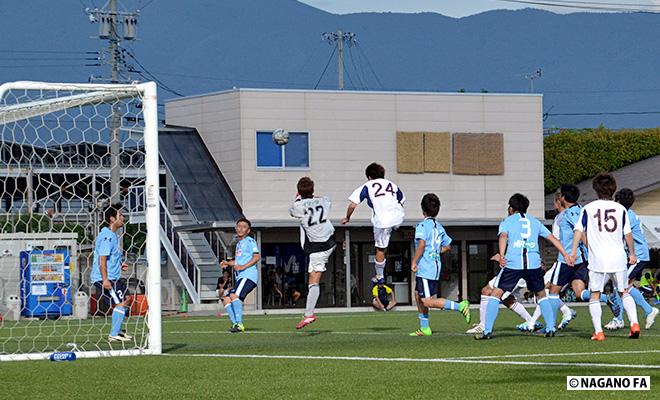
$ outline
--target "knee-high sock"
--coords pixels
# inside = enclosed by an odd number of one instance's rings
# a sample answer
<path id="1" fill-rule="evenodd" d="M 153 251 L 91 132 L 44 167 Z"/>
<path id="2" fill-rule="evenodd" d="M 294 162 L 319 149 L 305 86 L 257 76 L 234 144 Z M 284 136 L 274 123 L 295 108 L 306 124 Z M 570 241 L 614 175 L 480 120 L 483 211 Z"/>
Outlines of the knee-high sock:
<path id="1" fill-rule="evenodd" d="M 625 293 L 621 298 L 623 306 L 625 310 L 631 325 L 638 323 L 637 310 L 633 297 L 629 293 Z"/>
<path id="2" fill-rule="evenodd" d="M 580 296 L 580 300 L 583 301 L 590 301 L 591 291 L 588 289 L 584 289 L 581 294 Z M 606 303 L 608 298 L 605 294 L 601 292 L 600 297 L 600 301 L 604 303 Z"/>
<path id="3" fill-rule="evenodd" d="M 425 313 L 420 313 L 419 312 L 418 317 L 420 321 L 420 329 L 429 328 L 429 315 L 428 313 L 424 314 Z"/>
<path id="4" fill-rule="evenodd" d="M 112 315 L 112 322 L 110 334 L 112 336 L 116 336 L 120 333 L 122 324 L 124 320 L 126 311 L 124 307 L 119 306 L 115 306 Z"/>
<path id="5" fill-rule="evenodd" d="M 562 312 L 562 316 L 565 318 L 571 317 L 571 309 L 561 300 L 559 300 L 559 304 L 560 304 L 559 310 Z"/>
<path id="6" fill-rule="evenodd" d="M 591 315 L 592 321 L 594 328 L 595 333 L 602 332 L 602 323 L 601 319 L 602 315 L 602 311 L 600 301 L 596 300 L 596 301 L 589 301 L 589 310 Z"/>
<path id="7" fill-rule="evenodd" d="M 532 319 L 531 315 L 528 312 L 522 304 L 516 301 L 511 305 L 510 309 L 522 318 L 522 319 L 528 323 L 530 323 Z"/>
<path id="8" fill-rule="evenodd" d="M 541 315 L 541 309 L 539 305 L 537 304 L 535 308 L 534 312 L 532 316 L 531 323 L 535 324 L 538 320 L 538 319 Z"/>
<path id="9" fill-rule="evenodd" d="M 236 318 L 233 307 L 231 302 L 224 306 L 227 313 L 233 325 L 237 323 L 236 320 Z"/>
<path id="10" fill-rule="evenodd" d="M 236 299 L 232 301 L 232 305 L 234 312 L 237 324 L 242 324 L 242 303 L 240 299 Z"/>
<path id="11" fill-rule="evenodd" d="M 480 317 L 479 324 L 483 326 L 485 325 L 486 315 L 487 305 L 489 300 L 489 296 L 487 296 L 481 295 L 479 313 Z"/>
<path id="12" fill-rule="evenodd" d="M 384 260 L 380 263 L 376 261 L 374 264 L 376 275 L 377 278 L 381 278 L 384 277 L 384 271 L 386 263 L 386 261 Z"/>
<path id="13" fill-rule="evenodd" d="M 453 310 L 457 311 L 459 310 L 459 306 L 458 303 L 448 299 L 445 299 L 445 304 L 443 308 L 445 310 Z"/>
<path id="14" fill-rule="evenodd" d="M 488 301 L 486 313 L 486 319 L 484 327 L 484 333 L 491 333 L 496 319 L 499 311 L 500 299 L 491 296 Z"/>
<path id="15" fill-rule="evenodd" d="M 557 294 L 550 294 L 546 297 L 548 297 L 552 311 L 553 320 L 556 322 L 557 317 L 557 313 L 559 310 L 560 306 L 560 302 L 559 295 Z"/>
<path id="16" fill-rule="evenodd" d="M 541 310 L 542 315 L 546 323 L 545 330 L 547 332 L 555 330 L 555 314 L 551 304 L 550 297 L 543 297 L 538 303 Z"/>
<path id="17" fill-rule="evenodd" d="M 305 316 L 310 316 L 314 315 L 315 308 L 320 294 L 320 288 L 318 284 L 312 284 L 308 286 L 308 292 L 306 306 Z"/>
<path id="18" fill-rule="evenodd" d="M 623 304 L 622 299 L 618 291 L 615 291 L 614 302 L 618 306 L 619 310 L 619 314 L 614 316 L 616 318 L 620 320 L 623 320 L 624 307 Z"/>
<path id="19" fill-rule="evenodd" d="M 648 315 L 653 311 L 653 307 L 648 303 L 640 291 L 635 287 L 631 287 L 628 291 L 633 298 L 636 304 L 640 306 L 643 310 L 646 315 Z"/>

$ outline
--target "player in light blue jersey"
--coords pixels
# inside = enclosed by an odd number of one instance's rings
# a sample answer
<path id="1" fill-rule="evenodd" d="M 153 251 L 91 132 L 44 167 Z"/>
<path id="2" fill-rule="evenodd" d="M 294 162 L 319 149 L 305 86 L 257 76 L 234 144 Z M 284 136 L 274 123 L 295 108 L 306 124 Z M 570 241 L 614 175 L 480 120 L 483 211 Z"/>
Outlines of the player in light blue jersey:
<path id="1" fill-rule="evenodd" d="M 476 340 L 491 339 L 493 327 L 498 313 L 502 295 L 507 291 L 512 291 L 520 279 L 524 279 L 528 289 L 536 295 L 546 326 L 545 330 L 546 336 L 555 336 L 555 326 L 554 315 L 544 289 L 545 285 L 543 278 L 544 273 L 541 267 L 541 261 L 538 240 L 539 236 L 544 238 L 554 245 L 571 265 L 573 260 L 566 252 L 563 246 L 539 220 L 527 214 L 529 200 L 524 195 L 516 193 L 509 199 L 508 216 L 499 226 L 499 246 L 501 270 L 496 279 L 495 286 L 487 305 L 486 320 L 483 333 L 475 336 Z"/>
<path id="2" fill-rule="evenodd" d="M 570 284 L 578 299 L 584 290 L 588 281 L 587 256 L 587 248 L 582 244 L 573 265 L 569 264 L 562 254 L 558 255 L 556 265 L 551 275 L 548 290 L 548 298 L 553 310 L 553 315 L 556 315 L 562 303 L 559 297 L 560 291 Z M 580 195 L 580 190 L 576 185 L 570 184 L 562 184 L 560 188 L 560 195 L 559 200 L 561 204 L 562 211 L 561 216 L 557 221 L 558 228 L 557 237 L 564 248 L 571 248 L 573 240 L 575 224 L 580 216 L 581 206 L 577 203 Z M 565 328 L 574 317 L 574 313 L 570 312 L 568 314 L 564 313 L 562 320 L 558 327 L 560 330 Z"/>
<path id="3" fill-rule="evenodd" d="M 98 301 L 104 304 L 109 308 L 113 305 L 111 330 L 108 337 L 108 341 L 128 341 L 133 338 L 121 329 L 131 299 L 129 295 L 126 280 L 121 278 L 121 270 L 128 270 L 128 265 L 122 262 L 122 257 L 117 230 L 124 226 L 124 216 L 121 211 L 122 204 L 111 204 L 104 212 L 104 219 L 108 226 L 103 227 L 96 239 L 94 251 L 93 262 L 90 279 L 99 295 Z"/>
<path id="4" fill-rule="evenodd" d="M 415 230 L 416 250 L 412 260 L 412 271 L 416 273 L 416 301 L 419 313 L 420 328 L 409 336 L 432 336 L 432 331 L 429 326 L 429 308 L 459 311 L 463 316 L 468 324 L 470 320 L 469 302 L 465 300 L 460 303 L 442 298 L 437 298 L 441 266 L 441 253 L 451 250 L 449 246 L 452 240 L 447 234 L 441 224 L 435 218 L 440 210 L 440 201 L 436 194 L 428 193 L 422 199 L 421 206 L 425 219 L 417 225 Z"/>
<path id="5" fill-rule="evenodd" d="M 646 315 L 646 320 L 645 329 L 650 329 L 654 323 L 657 316 L 660 312 L 657 308 L 651 306 L 646 300 L 634 283 L 640 280 L 644 269 L 650 268 L 650 254 L 648 244 L 645 238 L 639 217 L 631 208 L 635 200 L 634 192 L 628 188 L 624 188 L 615 194 L 615 200 L 627 209 L 634 242 L 634 249 L 637 259 L 637 263 L 633 265 L 628 265 L 627 273 L 628 279 L 628 292 L 633 298 L 636 304 L 642 308 Z M 616 324 L 616 328 L 623 327 L 623 310 L 615 318 L 616 320 L 611 321 L 610 324 Z M 604 327 L 608 328 L 609 324 Z"/>
<path id="6" fill-rule="evenodd" d="M 231 266 L 237 274 L 235 285 L 230 291 L 229 296 L 223 298 L 224 306 L 230 318 L 232 325 L 229 331 L 233 333 L 242 332 L 245 330 L 242 317 L 243 311 L 242 303 L 248 294 L 257 287 L 258 279 L 257 263 L 260 261 L 260 252 L 256 242 L 249 234 L 251 230 L 251 224 L 249 220 L 245 218 L 240 218 L 236 223 L 235 230 L 239 241 L 236 246 L 235 255 L 234 260 L 224 260 L 220 263 L 221 267 Z"/>

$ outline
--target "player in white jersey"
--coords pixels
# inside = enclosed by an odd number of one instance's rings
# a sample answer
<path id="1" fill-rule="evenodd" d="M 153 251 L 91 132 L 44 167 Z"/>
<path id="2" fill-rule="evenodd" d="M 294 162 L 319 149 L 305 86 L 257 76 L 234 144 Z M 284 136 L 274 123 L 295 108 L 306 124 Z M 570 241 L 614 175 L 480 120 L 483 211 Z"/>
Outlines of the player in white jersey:
<path id="1" fill-rule="evenodd" d="M 300 329 L 316 320 L 314 313 L 320 293 L 320 282 L 322 275 L 326 270 L 326 263 L 336 247 L 334 228 L 329 218 L 331 203 L 327 197 L 314 197 L 314 182 L 308 177 L 303 177 L 297 182 L 298 197 L 289 210 L 291 216 L 299 219 L 302 231 L 301 244 L 305 252 L 309 255 L 308 278 L 308 291 L 306 309 L 303 319 L 296 325 L 296 329 Z"/>
<path id="2" fill-rule="evenodd" d="M 600 173 L 593 178 L 592 183 L 593 188 L 598 195 L 598 199 L 584 206 L 579 218 L 576 223 L 572 249 L 572 258 L 576 257 L 580 240 L 586 241 L 588 248 L 589 287 L 591 294 L 589 307 L 594 327 L 594 333 L 591 340 L 601 341 L 605 339 L 601 319 L 602 311 L 600 303 L 600 295 L 608 281 L 612 280 L 614 288 L 620 293 L 623 305 L 631 324 L 630 338 L 639 338 L 640 332 L 635 303 L 627 290 L 627 264 L 634 265 L 637 261 L 634 249 L 634 241 L 626 208 L 620 204 L 613 201 L 612 197 L 616 190 L 616 179 L 609 173 Z M 629 253 L 627 257 L 625 244 L 627 244 Z"/>
<path id="3" fill-rule="evenodd" d="M 342 225 L 348 223 L 357 205 L 366 200 L 368 205 L 372 210 L 372 220 L 376 251 L 375 262 L 375 276 L 371 281 L 376 281 L 384 277 L 385 263 L 385 255 L 389 242 L 392 230 L 402 224 L 404 217 L 404 210 L 405 196 L 398 186 L 385 178 L 385 168 L 375 162 L 366 167 L 365 173 L 368 181 L 356 189 L 349 197 L 350 204 L 347 209 L 345 218 L 341 220 Z"/>

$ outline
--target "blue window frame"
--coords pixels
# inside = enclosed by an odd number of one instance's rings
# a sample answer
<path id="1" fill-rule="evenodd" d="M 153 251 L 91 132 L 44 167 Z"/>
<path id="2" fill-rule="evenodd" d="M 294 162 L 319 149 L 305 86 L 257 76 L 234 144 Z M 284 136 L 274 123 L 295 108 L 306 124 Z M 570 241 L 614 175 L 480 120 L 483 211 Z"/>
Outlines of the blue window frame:
<path id="1" fill-rule="evenodd" d="M 257 147 L 256 145 L 257 154 L 256 158 L 257 162 L 257 168 L 273 168 L 277 169 L 288 168 L 309 168 L 309 134 L 306 132 L 289 132 L 289 140 L 286 145 L 280 146 L 274 143 L 272 139 L 272 131 L 257 131 Z"/>

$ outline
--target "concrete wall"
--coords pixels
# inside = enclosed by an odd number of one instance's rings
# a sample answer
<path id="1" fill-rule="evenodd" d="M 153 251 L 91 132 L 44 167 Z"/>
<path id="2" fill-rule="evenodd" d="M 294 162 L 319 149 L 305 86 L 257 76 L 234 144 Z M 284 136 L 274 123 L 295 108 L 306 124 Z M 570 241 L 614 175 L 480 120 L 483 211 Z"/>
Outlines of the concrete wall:
<path id="1" fill-rule="evenodd" d="M 638 215 L 660 216 L 660 189 L 656 189 L 658 190 L 651 191 L 638 196 L 637 196 L 634 204 L 632 208 Z"/>
<path id="2" fill-rule="evenodd" d="M 329 196 L 335 205 L 330 218 L 338 219 L 344 214 L 349 194 L 365 181 L 364 168 L 375 160 L 386 167 L 386 177 L 398 184 L 407 196 L 407 220 L 411 223 L 422 218 L 418 203 L 426 192 L 436 192 L 442 201 L 441 219 L 463 218 L 476 219 L 504 217 L 508 197 L 515 192 L 522 192 L 530 198 L 532 214 L 543 217 L 542 97 L 538 95 L 463 94 L 261 90 L 240 90 L 172 101 L 166 105 L 167 123 L 197 127 L 241 203 L 248 218 L 263 221 L 289 219 L 287 209 L 296 191 L 295 186 L 300 176 L 309 175 L 315 180 L 317 194 Z M 501 176 L 471 176 L 435 173 L 415 174 L 397 174 L 396 169 L 396 131 L 436 131 L 488 133 L 492 132 L 504 134 L 505 174 Z M 306 170 L 262 170 L 256 168 L 256 131 L 278 129 L 310 132 L 310 168 Z M 369 220 L 370 212 L 366 205 L 360 205 L 353 220 Z M 239 169 L 235 152 L 242 150 Z M 236 140 L 236 127 L 240 127 L 240 145 Z M 235 119 L 240 113 L 240 123 Z"/>

